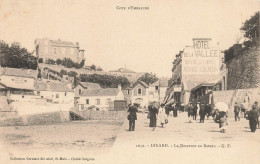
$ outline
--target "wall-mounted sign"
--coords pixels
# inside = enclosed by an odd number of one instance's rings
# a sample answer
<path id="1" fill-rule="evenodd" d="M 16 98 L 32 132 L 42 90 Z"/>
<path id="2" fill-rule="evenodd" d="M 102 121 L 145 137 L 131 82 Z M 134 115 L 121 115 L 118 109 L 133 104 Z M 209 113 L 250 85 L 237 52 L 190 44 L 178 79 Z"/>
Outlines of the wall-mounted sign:
<path id="1" fill-rule="evenodd" d="M 220 52 L 218 48 L 211 48 L 210 45 L 210 39 L 193 39 L 193 45 L 194 46 L 186 47 L 185 48 L 182 55 L 182 74 L 185 75 L 194 75 L 199 74 L 197 75 L 203 74 L 218 75 L 220 71 Z"/>

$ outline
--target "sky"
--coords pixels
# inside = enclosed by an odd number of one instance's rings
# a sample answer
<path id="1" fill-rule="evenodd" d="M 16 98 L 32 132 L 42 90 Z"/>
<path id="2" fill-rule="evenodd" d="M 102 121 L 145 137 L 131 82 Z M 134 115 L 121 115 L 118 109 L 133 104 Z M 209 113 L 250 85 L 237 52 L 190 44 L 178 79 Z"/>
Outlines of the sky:
<path id="1" fill-rule="evenodd" d="M 171 77 L 172 62 L 176 54 L 187 45 L 192 45 L 192 39 L 198 37 L 212 38 L 216 42 L 218 42 L 221 50 L 225 50 L 234 44 L 240 33 L 239 29 L 247 19 L 249 19 L 255 12 L 259 10 L 259 0 L 162 0 L 76 0 L 4 0 L 0 0 L 0 39 L 8 43 L 19 42 L 30 51 L 34 51 L 34 40 L 37 38 L 48 38 L 54 40 L 60 39 L 66 41 L 79 42 L 80 48 L 84 49 L 87 62 L 100 66 L 106 71 L 113 70 L 123 67 L 139 72 L 152 72 L 161 77 Z M 116 6 L 123 7 L 135 6 L 138 7 L 149 7 L 149 10 L 118 10 Z"/>

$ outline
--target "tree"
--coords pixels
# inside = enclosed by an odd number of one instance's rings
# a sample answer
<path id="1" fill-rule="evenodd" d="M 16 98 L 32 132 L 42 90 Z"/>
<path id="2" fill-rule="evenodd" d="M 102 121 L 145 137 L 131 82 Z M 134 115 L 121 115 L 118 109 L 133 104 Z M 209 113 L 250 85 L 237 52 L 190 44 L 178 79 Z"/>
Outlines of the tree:
<path id="1" fill-rule="evenodd" d="M 110 75 L 90 74 L 92 75 L 82 74 L 79 79 L 79 80 L 83 82 L 87 82 L 98 83 L 103 88 L 114 88 L 118 87 L 118 84 L 121 84 L 122 87 L 125 88 L 130 86 L 130 83 L 128 79 L 124 77 L 120 76 L 118 77 Z"/>
<path id="2" fill-rule="evenodd" d="M 31 54 L 33 53 L 28 52 L 26 48 L 21 47 L 19 43 L 17 42 L 12 43 L 10 46 L 3 41 L 0 41 L 0 65 L 3 67 L 22 68 L 28 69 L 32 69 L 36 70 L 37 66 L 38 66 L 36 57 Z"/>
<path id="3" fill-rule="evenodd" d="M 58 65 L 62 63 L 61 59 L 57 59 L 56 61 L 56 65 L 57 63 Z"/>
<path id="4" fill-rule="evenodd" d="M 96 69 L 96 67 L 93 63 L 90 67 L 90 69 L 95 71 Z"/>
<path id="5" fill-rule="evenodd" d="M 44 62 L 47 64 L 55 64 L 55 61 L 52 59 L 48 59 Z"/>
<path id="6" fill-rule="evenodd" d="M 43 58 L 39 58 L 38 61 L 38 63 L 43 63 Z"/>
<path id="7" fill-rule="evenodd" d="M 68 75 L 68 72 L 66 70 L 62 69 L 61 68 L 60 73 L 63 75 Z"/>
<path id="8" fill-rule="evenodd" d="M 247 38 L 247 47 L 249 43 L 250 47 L 252 45 L 256 45 L 254 44 L 259 43 L 259 12 L 257 12 L 248 20 L 246 20 L 242 27 L 241 26 L 240 30 L 244 31 L 244 37 Z"/>
<path id="9" fill-rule="evenodd" d="M 151 73 L 146 73 L 137 80 L 140 80 L 144 82 L 148 85 L 153 83 L 157 81 L 158 81 L 158 79 L 155 74 Z"/>

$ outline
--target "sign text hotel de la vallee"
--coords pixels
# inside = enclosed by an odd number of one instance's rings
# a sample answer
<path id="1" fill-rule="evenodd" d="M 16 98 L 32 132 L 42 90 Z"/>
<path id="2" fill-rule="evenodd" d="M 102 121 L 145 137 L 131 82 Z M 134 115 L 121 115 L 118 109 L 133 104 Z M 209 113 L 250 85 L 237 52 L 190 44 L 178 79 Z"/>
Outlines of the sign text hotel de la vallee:
<path id="1" fill-rule="evenodd" d="M 211 39 L 206 39 L 208 38 L 202 39 L 193 39 L 193 46 L 188 46 L 184 48 L 182 59 L 182 74 L 185 75 L 197 75 L 201 74 L 218 75 L 220 72 L 220 52 L 219 48 L 213 47 L 211 47 L 210 42 L 211 44 Z"/>

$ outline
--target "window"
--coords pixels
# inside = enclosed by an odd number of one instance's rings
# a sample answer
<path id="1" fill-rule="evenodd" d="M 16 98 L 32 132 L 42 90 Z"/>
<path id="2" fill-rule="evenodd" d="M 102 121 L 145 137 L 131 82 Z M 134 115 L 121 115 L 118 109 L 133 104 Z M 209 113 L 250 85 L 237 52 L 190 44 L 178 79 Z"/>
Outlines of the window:
<path id="1" fill-rule="evenodd" d="M 159 90 L 159 86 L 155 86 L 155 90 L 158 91 Z"/>
<path id="2" fill-rule="evenodd" d="M 81 89 L 79 89 L 79 94 L 81 94 Z"/>
<path id="3" fill-rule="evenodd" d="M 106 101 L 106 105 L 110 105 L 108 104 L 112 101 L 111 100 L 109 97 Z"/>
<path id="4" fill-rule="evenodd" d="M 130 90 L 128 88 L 127 93 L 128 94 L 130 94 Z"/>
<path id="5" fill-rule="evenodd" d="M 24 80 L 24 82 L 27 82 L 27 80 Z"/>
<path id="6" fill-rule="evenodd" d="M 86 104 L 89 104 L 89 99 L 86 99 Z"/>
<path id="7" fill-rule="evenodd" d="M 100 99 L 96 99 L 96 105 L 100 105 Z"/>
<path id="8" fill-rule="evenodd" d="M 11 80 L 14 81 L 14 79 Z"/>
<path id="9" fill-rule="evenodd" d="M 23 94 L 22 97 L 23 98 L 24 98 Z"/>
<path id="10" fill-rule="evenodd" d="M 64 95 L 65 95 L 66 97 L 67 93 L 66 91 Z"/>
<path id="11" fill-rule="evenodd" d="M 138 95 L 141 95 L 142 93 L 142 89 L 140 88 L 138 88 Z"/>
<path id="12" fill-rule="evenodd" d="M 56 94 L 56 98 L 59 98 L 59 94 Z"/>
<path id="13" fill-rule="evenodd" d="M 54 48 L 54 54 L 56 54 L 56 48 Z"/>

